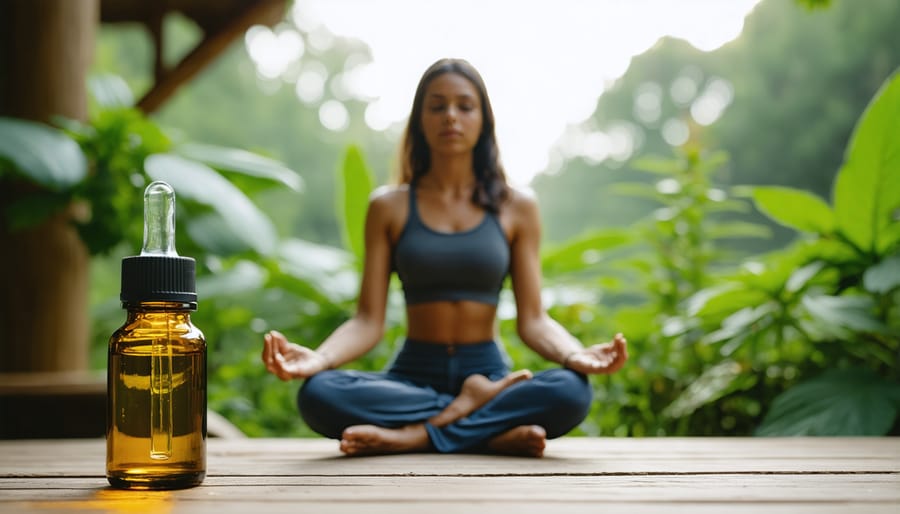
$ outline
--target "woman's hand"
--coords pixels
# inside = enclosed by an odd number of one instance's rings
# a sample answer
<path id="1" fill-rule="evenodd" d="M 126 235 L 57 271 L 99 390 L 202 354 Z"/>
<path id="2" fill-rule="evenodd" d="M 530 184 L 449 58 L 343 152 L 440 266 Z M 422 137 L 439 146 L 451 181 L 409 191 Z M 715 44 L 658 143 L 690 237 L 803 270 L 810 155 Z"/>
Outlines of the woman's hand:
<path id="1" fill-rule="evenodd" d="M 584 374 L 610 374 L 619 370 L 624 364 L 628 357 L 626 345 L 626 340 L 620 332 L 614 338 L 612 342 L 597 344 L 571 354 L 566 359 L 562 366 Z"/>
<path id="2" fill-rule="evenodd" d="M 325 356 L 313 350 L 287 341 L 284 335 L 276 331 L 271 331 L 264 336 L 264 344 L 262 359 L 266 366 L 267 370 L 282 380 L 299 379 L 310 377 L 321 371 L 328 369 L 330 364 Z"/>

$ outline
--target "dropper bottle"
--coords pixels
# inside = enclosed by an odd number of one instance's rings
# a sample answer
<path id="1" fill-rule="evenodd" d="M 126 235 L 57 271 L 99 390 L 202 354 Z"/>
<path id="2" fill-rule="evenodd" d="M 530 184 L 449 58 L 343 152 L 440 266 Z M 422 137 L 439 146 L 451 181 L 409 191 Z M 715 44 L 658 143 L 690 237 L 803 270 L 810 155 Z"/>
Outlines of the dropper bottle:
<path id="1" fill-rule="evenodd" d="M 107 479 L 113 487 L 128 489 L 172 489 L 196 486 L 204 480 L 206 471 L 206 344 L 202 332 L 191 323 L 190 312 L 197 309 L 194 259 L 177 255 L 175 247 L 175 192 L 169 184 L 157 180 L 146 187 L 144 195 L 144 238 L 141 254 L 122 259 L 120 300 L 128 315 L 125 324 L 110 337 L 108 358 L 107 443 Z"/>

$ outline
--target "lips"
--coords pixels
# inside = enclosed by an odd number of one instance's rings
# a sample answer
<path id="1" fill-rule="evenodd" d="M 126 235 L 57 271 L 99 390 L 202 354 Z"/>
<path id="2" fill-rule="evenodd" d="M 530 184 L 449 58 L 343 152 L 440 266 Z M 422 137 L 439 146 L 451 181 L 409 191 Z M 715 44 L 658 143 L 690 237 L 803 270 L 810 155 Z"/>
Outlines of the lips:
<path id="1" fill-rule="evenodd" d="M 463 134 L 459 131 L 453 130 L 446 130 L 439 133 L 440 138 L 441 137 L 459 137 Z"/>

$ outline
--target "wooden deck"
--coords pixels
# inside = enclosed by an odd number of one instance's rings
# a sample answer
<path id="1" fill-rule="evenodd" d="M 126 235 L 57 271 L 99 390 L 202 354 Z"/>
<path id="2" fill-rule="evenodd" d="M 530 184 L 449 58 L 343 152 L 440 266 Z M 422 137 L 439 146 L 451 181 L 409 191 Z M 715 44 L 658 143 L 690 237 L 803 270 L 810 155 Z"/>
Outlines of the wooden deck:
<path id="1" fill-rule="evenodd" d="M 544 459 L 470 455 L 411 455 L 347 458 L 338 454 L 335 441 L 282 439 L 209 439 L 208 477 L 201 487 L 179 491 L 137 492 L 110 490 L 104 477 L 105 446 L 102 440 L 0 441 L 0 513 L 64 512 L 85 513 L 178 514 L 356 513 L 375 514 L 427 513 L 603 513 L 844 513 L 900 513 L 900 438 L 658 438 L 636 439 L 608 438 L 565 438 L 549 442 Z"/>

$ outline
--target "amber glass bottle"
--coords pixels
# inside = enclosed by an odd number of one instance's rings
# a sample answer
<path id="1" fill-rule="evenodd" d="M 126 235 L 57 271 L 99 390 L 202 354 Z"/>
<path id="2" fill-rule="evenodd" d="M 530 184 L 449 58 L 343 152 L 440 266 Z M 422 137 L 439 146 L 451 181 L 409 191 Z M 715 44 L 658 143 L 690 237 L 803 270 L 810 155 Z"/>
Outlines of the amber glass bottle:
<path id="1" fill-rule="evenodd" d="M 195 261 L 190 258 L 178 256 L 174 247 L 174 192 L 168 184 L 156 181 L 146 188 L 144 200 L 144 245 L 140 256 L 123 258 L 121 300 L 127 314 L 126 323 L 110 337 L 108 361 L 107 466 L 107 479 L 113 487 L 137 489 L 171 489 L 195 486 L 203 481 L 206 471 L 206 345 L 202 332 L 191 323 L 190 314 L 197 306 L 195 287 Z"/>

